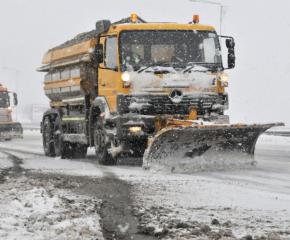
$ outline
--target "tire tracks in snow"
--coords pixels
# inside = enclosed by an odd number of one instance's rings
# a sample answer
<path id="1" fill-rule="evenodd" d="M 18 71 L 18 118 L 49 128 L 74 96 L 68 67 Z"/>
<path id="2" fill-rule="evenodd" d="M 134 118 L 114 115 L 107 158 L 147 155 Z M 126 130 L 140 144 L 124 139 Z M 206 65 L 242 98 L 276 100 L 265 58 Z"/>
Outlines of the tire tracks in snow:
<path id="1" fill-rule="evenodd" d="M 155 237 L 138 233 L 139 219 L 132 215 L 132 207 L 133 201 L 131 197 L 132 184 L 120 179 L 114 174 L 108 171 L 110 168 L 99 166 L 104 173 L 104 177 L 92 178 L 52 173 L 29 172 L 20 166 L 23 162 L 22 159 L 10 153 L 1 150 L 2 153 L 8 156 L 13 162 L 13 167 L 7 170 L 1 179 L 1 174 L 0 176 L 0 182 L 6 180 L 5 176 L 13 177 L 17 178 L 23 176 L 42 179 L 46 179 L 48 181 L 54 178 L 62 178 L 64 183 L 56 187 L 58 188 L 69 189 L 77 194 L 95 197 L 102 199 L 102 206 L 99 213 L 101 217 L 101 225 L 104 238 L 110 240 L 116 239 L 120 240 L 135 239 L 133 240 L 149 239 L 158 239 Z M 73 180 L 81 181 L 81 186 L 72 188 L 65 184 Z"/>
<path id="2" fill-rule="evenodd" d="M 23 164 L 22 159 L 21 159 L 16 156 L 5 151 L 3 151 L 1 150 L 0 152 L 6 155 L 13 163 L 13 167 L 2 170 L 1 174 L 0 175 L 0 183 L 1 183 L 5 182 L 6 178 L 11 176 L 12 177 L 17 178 L 24 175 L 24 174 L 26 170 L 19 165 Z"/>

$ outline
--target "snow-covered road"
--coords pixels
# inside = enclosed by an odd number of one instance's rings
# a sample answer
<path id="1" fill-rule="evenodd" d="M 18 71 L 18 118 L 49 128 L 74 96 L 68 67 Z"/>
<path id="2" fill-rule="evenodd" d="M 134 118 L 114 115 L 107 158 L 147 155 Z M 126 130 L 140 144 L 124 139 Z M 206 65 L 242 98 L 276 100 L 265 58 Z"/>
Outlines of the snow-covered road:
<path id="1" fill-rule="evenodd" d="M 0 142 L 0 169 L 10 169 L 14 163 L 7 155 L 11 154 L 22 161 L 20 165 L 26 172 L 41 174 L 48 173 L 55 175 L 85 177 L 91 179 L 102 179 L 111 175 L 131 186 L 129 190 L 131 199 L 132 214 L 137 218 L 139 232 L 171 239 L 181 237 L 188 239 L 201 236 L 205 239 L 219 239 L 223 237 L 236 237 L 240 238 L 250 234 L 253 239 L 265 239 L 268 235 L 274 239 L 290 239 L 290 137 L 283 137 L 267 135 L 262 135 L 257 143 L 256 152 L 256 159 L 258 166 L 252 169 L 231 170 L 214 172 L 186 173 L 182 174 L 174 173 L 154 173 L 146 172 L 137 166 L 100 166 L 94 158 L 94 151 L 90 148 L 87 159 L 62 160 L 58 158 L 47 158 L 43 156 L 41 136 L 38 131 L 24 131 L 24 139 L 14 140 L 10 142 Z M 132 221 L 128 220 L 119 225 L 120 232 L 127 232 Z M 9 239 L 10 233 L 6 231 L 2 233 L 5 239 Z M 114 192 L 109 197 L 114 199 Z M 8 179 L 5 184 L 9 183 Z"/>

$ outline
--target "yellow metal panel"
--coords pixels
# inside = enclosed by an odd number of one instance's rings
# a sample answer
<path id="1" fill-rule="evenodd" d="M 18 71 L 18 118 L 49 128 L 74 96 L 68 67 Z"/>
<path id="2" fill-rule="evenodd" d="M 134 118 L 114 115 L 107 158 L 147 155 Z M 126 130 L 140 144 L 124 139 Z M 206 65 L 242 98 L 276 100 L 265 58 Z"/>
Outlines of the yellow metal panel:
<path id="1" fill-rule="evenodd" d="M 43 58 L 42 63 L 43 64 L 47 64 L 51 62 L 52 54 L 52 52 L 48 52 L 46 53 L 45 54 Z"/>
<path id="2" fill-rule="evenodd" d="M 114 29 L 110 28 L 110 30 L 118 31 L 118 32 L 124 30 L 155 30 L 153 29 L 160 30 L 172 29 L 181 30 L 210 30 L 215 31 L 215 27 L 214 29 L 212 26 L 196 24 L 188 24 L 168 23 L 140 23 L 138 24 L 124 24 L 116 25 L 116 28 Z M 110 31 L 108 32 L 111 33 Z"/>
<path id="3" fill-rule="evenodd" d="M 54 108 L 65 107 L 66 105 L 67 104 L 63 104 L 62 101 L 51 101 L 50 104 L 51 107 Z"/>
<path id="4" fill-rule="evenodd" d="M 52 58 L 51 57 L 51 62 L 52 62 L 63 59 L 64 58 L 63 56 L 64 52 L 63 50 L 65 49 L 61 49 L 53 51 Z"/>
<path id="5" fill-rule="evenodd" d="M 197 110 L 195 109 L 191 109 L 190 112 L 189 116 L 184 118 L 184 120 L 197 120 Z"/>
<path id="6" fill-rule="evenodd" d="M 90 39 L 90 40 L 83 42 L 64 48 L 50 52 L 45 53 L 42 63 L 45 64 L 51 63 L 56 61 L 60 61 L 61 60 L 66 59 L 80 55 L 87 54 L 91 53 L 93 51 L 94 47 L 97 42 L 97 39 L 95 38 Z"/>

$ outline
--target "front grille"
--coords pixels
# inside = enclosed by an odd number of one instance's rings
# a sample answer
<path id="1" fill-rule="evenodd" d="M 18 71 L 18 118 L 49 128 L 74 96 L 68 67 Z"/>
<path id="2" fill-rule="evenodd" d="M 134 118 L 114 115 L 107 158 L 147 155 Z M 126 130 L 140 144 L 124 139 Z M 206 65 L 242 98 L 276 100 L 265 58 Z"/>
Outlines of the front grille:
<path id="1" fill-rule="evenodd" d="M 197 109 L 198 114 L 203 114 L 205 110 L 208 110 L 212 108 L 213 104 L 222 102 L 219 95 L 210 95 L 204 94 L 196 95 L 184 95 L 180 103 L 173 103 L 167 94 L 156 94 L 136 95 L 130 94 L 125 96 L 125 102 L 129 107 L 133 103 L 137 106 L 139 106 L 138 110 L 143 114 L 148 115 L 153 114 L 151 115 L 160 114 L 189 114 L 190 109 Z"/>

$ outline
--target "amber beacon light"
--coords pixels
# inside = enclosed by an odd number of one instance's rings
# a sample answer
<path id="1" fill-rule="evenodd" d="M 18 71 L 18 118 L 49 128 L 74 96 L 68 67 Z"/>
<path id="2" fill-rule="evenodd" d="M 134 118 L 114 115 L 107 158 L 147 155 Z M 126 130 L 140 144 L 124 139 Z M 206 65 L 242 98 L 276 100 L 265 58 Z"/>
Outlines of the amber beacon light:
<path id="1" fill-rule="evenodd" d="M 137 21 L 137 17 L 138 19 L 137 14 L 131 14 L 131 19 L 132 23 L 136 23 Z"/>
<path id="2" fill-rule="evenodd" d="M 193 18 L 193 22 L 195 23 L 199 23 L 199 18 L 200 20 L 199 15 L 194 15 Z"/>

